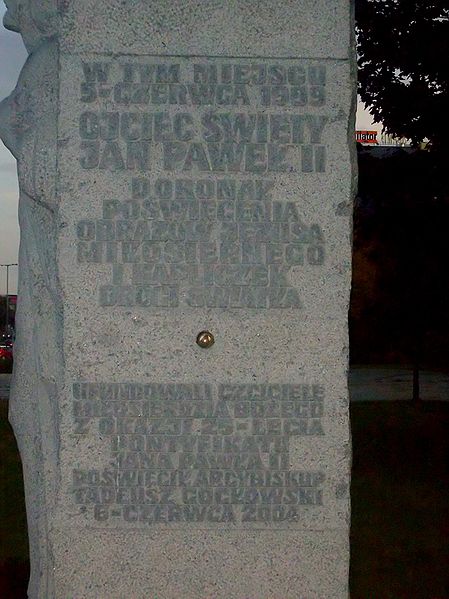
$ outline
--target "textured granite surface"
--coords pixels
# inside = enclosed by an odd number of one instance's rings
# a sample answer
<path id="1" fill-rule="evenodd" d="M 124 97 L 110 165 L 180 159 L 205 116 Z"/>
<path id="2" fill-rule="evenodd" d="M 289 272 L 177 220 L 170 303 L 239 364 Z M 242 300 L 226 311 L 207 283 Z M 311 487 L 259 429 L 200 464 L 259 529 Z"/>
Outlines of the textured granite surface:
<path id="1" fill-rule="evenodd" d="M 32 599 L 216 599 L 341 599 L 348 596 L 350 446 L 347 381 L 352 201 L 355 180 L 353 132 L 355 83 L 351 9 L 348 0 L 185 2 L 96 0 L 23 2 L 7 0 L 6 26 L 21 33 L 30 54 L 13 95 L 0 105 L 0 135 L 18 160 L 21 229 L 18 337 L 10 412 L 24 463 L 32 565 L 29 595 Z M 195 342 L 200 331 L 211 331 L 216 342 L 206 350 Z"/>

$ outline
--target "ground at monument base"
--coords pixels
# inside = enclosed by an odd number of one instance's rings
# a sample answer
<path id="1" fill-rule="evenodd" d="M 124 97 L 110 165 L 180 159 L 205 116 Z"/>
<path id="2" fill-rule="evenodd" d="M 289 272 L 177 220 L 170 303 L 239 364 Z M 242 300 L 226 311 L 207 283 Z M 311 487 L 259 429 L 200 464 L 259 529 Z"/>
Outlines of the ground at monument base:
<path id="1" fill-rule="evenodd" d="M 415 406 L 412 402 L 399 401 L 352 403 L 351 410 L 353 445 L 353 457 L 351 543 L 351 573 L 350 577 L 351 599 L 445 599 L 449 597 L 449 554 L 447 550 L 449 543 L 449 403 L 426 401 Z"/>

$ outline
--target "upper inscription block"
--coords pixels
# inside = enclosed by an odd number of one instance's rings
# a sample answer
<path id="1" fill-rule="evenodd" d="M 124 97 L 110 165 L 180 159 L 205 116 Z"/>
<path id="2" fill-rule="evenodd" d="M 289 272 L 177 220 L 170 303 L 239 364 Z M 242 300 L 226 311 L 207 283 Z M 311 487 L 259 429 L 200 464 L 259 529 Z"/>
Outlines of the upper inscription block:
<path id="1" fill-rule="evenodd" d="M 114 280 L 99 289 L 101 306 L 177 307 L 181 304 L 196 308 L 299 308 L 302 302 L 287 276 L 292 267 L 323 265 L 324 259 L 324 237 L 318 223 L 305 224 L 296 200 L 287 193 L 274 195 L 276 177 L 292 175 L 300 178 L 326 173 L 326 126 L 330 118 L 324 111 L 326 103 L 326 65 L 324 61 L 271 60 L 262 62 L 213 60 L 187 61 L 167 57 L 164 61 L 128 59 L 102 61 L 98 55 L 95 62 L 84 60 L 78 135 L 80 139 L 79 162 L 82 172 L 127 173 L 132 178 L 127 200 L 115 196 L 116 186 L 104 201 L 99 219 L 84 218 L 77 223 L 78 264 L 114 264 Z M 133 269 L 131 280 L 124 284 L 126 266 Z"/>
<path id="2" fill-rule="evenodd" d="M 350 42 L 350 32 L 346 25 L 350 19 L 350 2 L 337 0 L 287 0 L 281 3 L 265 0 L 250 2 L 243 0 L 212 0 L 190 3 L 179 0 L 110 0 L 106 2 L 93 2 L 89 0 L 78 0 L 69 5 L 62 38 L 62 50 L 70 52 L 105 52 L 123 54 L 190 55 L 225 56 L 329 58 L 347 59 Z"/>

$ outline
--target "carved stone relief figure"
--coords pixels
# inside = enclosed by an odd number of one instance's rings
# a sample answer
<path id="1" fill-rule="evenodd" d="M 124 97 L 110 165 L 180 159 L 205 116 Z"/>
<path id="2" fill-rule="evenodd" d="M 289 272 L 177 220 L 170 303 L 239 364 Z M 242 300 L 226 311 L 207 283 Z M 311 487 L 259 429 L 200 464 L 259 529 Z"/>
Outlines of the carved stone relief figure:
<path id="1" fill-rule="evenodd" d="M 29 598 L 50 599 L 54 596 L 52 580 L 52 552 L 48 540 L 48 524 L 53 508 L 50 499 L 58 486 L 58 423 L 57 400 L 62 371 L 61 328 L 62 311 L 58 283 L 56 260 L 56 241 L 58 225 L 58 215 L 56 195 L 56 161 L 58 77 L 57 73 L 58 53 L 57 43 L 51 39 L 55 32 L 51 2 L 41 2 L 8 0 L 5 24 L 8 28 L 21 32 L 30 55 L 22 71 L 16 87 L 10 96 L 0 103 L 0 137 L 17 159 L 20 191 L 19 206 L 19 219 L 21 231 L 15 361 L 10 402 L 10 419 L 13 426 L 22 458 L 26 495 L 31 567 Z"/>
<path id="2" fill-rule="evenodd" d="M 43 40 L 48 40 L 54 37 L 58 30 L 58 4 L 57 0 L 4 0 L 7 10 L 4 19 L 4 26 L 10 30 L 21 33 L 26 47 L 29 53 L 37 49 Z"/>

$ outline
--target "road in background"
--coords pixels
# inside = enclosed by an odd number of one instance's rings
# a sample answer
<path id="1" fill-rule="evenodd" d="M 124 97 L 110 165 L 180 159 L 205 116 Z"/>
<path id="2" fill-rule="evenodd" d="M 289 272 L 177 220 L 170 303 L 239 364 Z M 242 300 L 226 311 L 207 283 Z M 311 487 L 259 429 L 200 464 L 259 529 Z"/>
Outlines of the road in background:
<path id="1" fill-rule="evenodd" d="M 349 385 L 351 402 L 366 401 L 393 400 L 411 400 L 413 391 L 412 370 L 407 368 L 366 366 L 368 367 L 357 366 L 350 368 L 349 377 Z M 449 374 L 433 371 L 420 371 L 420 399 L 428 401 L 449 401 Z"/>

